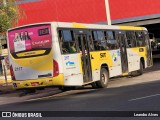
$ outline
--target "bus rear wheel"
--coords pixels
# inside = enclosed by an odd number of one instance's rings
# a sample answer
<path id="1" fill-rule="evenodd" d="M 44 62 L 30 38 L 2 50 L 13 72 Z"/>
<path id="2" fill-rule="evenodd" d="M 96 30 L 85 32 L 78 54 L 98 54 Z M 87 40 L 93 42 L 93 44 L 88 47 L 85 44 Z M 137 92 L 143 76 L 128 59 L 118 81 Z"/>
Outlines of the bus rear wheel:
<path id="1" fill-rule="evenodd" d="M 109 75 L 108 71 L 104 68 L 101 68 L 100 75 L 100 81 L 97 81 L 96 84 L 98 88 L 103 88 L 107 87 L 109 79 Z"/>

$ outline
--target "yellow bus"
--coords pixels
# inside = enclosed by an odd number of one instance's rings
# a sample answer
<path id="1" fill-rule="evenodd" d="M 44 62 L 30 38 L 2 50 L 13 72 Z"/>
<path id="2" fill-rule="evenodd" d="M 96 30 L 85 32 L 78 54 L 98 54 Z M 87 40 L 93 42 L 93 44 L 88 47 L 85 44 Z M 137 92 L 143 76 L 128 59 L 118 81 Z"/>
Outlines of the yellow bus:
<path id="1" fill-rule="evenodd" d="M 28 25 L 10 29 L 8 30 L 7 37 L 9 55 L 10 69 L 11 74 L 14 88 L 17 89 L 38 88 L 50 86 L 55 86 L 64 88 L 71 87 L 82 86 L 90 84 L 95 88 L 102 88 L 107 87 L 109 81 L 111 77 L 120 76 L 138 74 L 142 74 L 144 69 L 148 67 L 152 66 L 152 59 L 151 50 L 148 33 L 146 28 L 142 27 L 124 26 L 114 26 L 91 24 L 74 23 L 56 22 L 46 22 L 44 23 L 40 23 Z"/>

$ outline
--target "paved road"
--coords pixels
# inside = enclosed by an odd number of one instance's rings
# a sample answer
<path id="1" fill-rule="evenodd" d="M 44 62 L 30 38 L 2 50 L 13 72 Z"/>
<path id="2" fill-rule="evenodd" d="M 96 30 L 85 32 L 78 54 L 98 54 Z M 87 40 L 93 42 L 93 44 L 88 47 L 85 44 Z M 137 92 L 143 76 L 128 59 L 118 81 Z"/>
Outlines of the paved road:
<path id="1" fill-rule="evenodd" d="M 13 110 L 14 112 L 15 108 L 19 111 L 31 111 L 29 110 L 38 111 L 36 110 L 45 111 L 49 111 L 47 110 L 56 111 L 71 111 L 69 110 L 76 111 L 120 111 L 145 111 L 149 110 L 154 111 L 160 111 L 160 103 L 159 105 L 160 97 L 160 81 L 155 81 L 157 82 L 151 82 L 143 84 L 114 88 L 109 88 L 98 90 L 92 90 L 88 89 L 82 90 L 79 92 L 80 90 L 71 91 L 69 92 L 63 93 L 60 95 L 47 98 L 35 101 L 26 102 L 20 103 L 15 104 L 3 105 L 0 106 L 0 110 Z"/>
<path id="2" fill-rule="evenodd" d="M 157 58 L 154 62 L 154 66 L 146 71 L 145 71 L 144 75 L 136 77 L 130 78 L 125 77 L 119 78 L 114 78 L 110 83 L 108 88 L 102 89 L 93 89 L 89 86 L 83 89 L 70 91 L 49 96 L 41 98 L 41 97 L 34 99 L 28 99 L 24 102 L 11 104 L 3 105 L 0 106 L 0 111 L 53 111 L 160 111 L 160 103 L 159 105 L 160 97 L 160 62 Z M 93 112 L 94 113 L 88 113 L 92 115 L 95 113 Z M 97 114 L 99 113 L 101 112 L 97 112 Z"/>
<path id="3" fill-rule="evenodd" d="M 19 111 L 23 110 L 26 111 L 31 111 L 29 110 L 37 111 L 35 110 L 46 111 L 50 110 L 53 111 L 71 111 L 69 110 L 78 111 L 118 111 L 116 110 L 125 111 L 145 111 L 149 110 L 154 111 L 160 111 L 160 103 L 159 105 L 160 97 L 160 81 L 155 81 L 157 82 L 151 82 L 139 85 L 126 86 L 124 87 L 112 88 L 97 90 L 83 90 L 80 92 L 77 90 L 71 92 L 67 92 L 62 94 L 57 97 L 51 97 L 36 101 L 25 102 L 21 103 L 5 105 L 0 105 L 0 110 L 13 110 L 14 112 L 15 108 Z"/>

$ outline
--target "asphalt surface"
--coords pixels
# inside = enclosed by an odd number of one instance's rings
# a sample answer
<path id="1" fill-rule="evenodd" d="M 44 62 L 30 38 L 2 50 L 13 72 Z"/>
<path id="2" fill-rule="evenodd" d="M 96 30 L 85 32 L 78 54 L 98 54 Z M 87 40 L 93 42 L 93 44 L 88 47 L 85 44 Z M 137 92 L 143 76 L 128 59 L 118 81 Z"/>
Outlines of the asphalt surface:
<path id="1" fill-rule="evenodd" d="M 87 118 L 85 119 L 102 119 L 102 117 L 100 118 L 100 115 L 104 115 L 109 114 L 109 112 L 118 111 L 129 111 L 121 114 L 129 114 L 129 112 L 134 111 L 139 113 L 147 111 L 151 111 L 154 115 L 158 114 L 160 117 L 160 113 L 155 113 L 160 110 L 160 103 L 159 105 L 160 97 L 160 60 L 156 59 L 155 61 L 154 59 L 154 66 L 151 68 L 145 71 L 145 73 L 141 76 L 130 78 L 125 77 L 112 79 L 108 88 L 102 89 L 93 89 L 89 86 L 82 89 L 74 90 L 65 92 L 44 97 L 39 97 L 32 99 L 27 99 L 24 101 L 16 103 L 3 105 L 0 106 L 0 111 L 41 111 L 55 111 L 55 114 L 57 114 L 58 118 L 53 118 L 56 119 L 63 119 L 63 115 L 68 116 L 65 114 L 71 114 L 72 116 L 71 112 L 67 113 L 66 111 L 80 111 L 79 113 L 77 112 L 74 114 L 78 114 L 79 117 L 82 115 L 82 117 L 85 117 L 85 115 L 93 118 Z M 145 120 L 152 119 L 154 118 L 145 118 Z M 109 111 L 103 114 L 102 110 L 103 111 Z M 51 116 L 56 116 L 53 112 Z M 70 118 L 73 119 L 80 119 L 80 118 Z M 118 112 L 114 115 L 117 116 Z M 89 111 L 86 114 L 85 111 Z M 114 118 L 119 120 L 120 118 Z M 121 118 L 123 120 L 125 120 L 125 118 Z M 66 112 L 61 112 L 61 111 L 65 111 Z M 111 118 L 106 118 L 109 119 L 113 119 Z M 61 113 L 63 114 L 61 117 Z M 159 118 L 155 118 L 153 119 L 157 119 Z M 138 119 L 140 118 L 135 118 Z"/>
<path id="2" fill-rule="evenodd" d="M 160 103 L 159 105 L 160 97 L 160 81 L 156 81 L 156 82 L 147 83 L 139 85 L 128 86 L 116 88 L 109 88 L 97 90 L 81 90 L 84 92 L 80 92 L 72 94 L 63 95 L 56 97 L 52 97 L 39 100 L 31 101 L 20 103 L 13 104 L 3 105 L 0 106 L 0 111 L 4 110 L 9 111 L 15 111 L 15 107 L 17 111 L 160 111 Z"/>

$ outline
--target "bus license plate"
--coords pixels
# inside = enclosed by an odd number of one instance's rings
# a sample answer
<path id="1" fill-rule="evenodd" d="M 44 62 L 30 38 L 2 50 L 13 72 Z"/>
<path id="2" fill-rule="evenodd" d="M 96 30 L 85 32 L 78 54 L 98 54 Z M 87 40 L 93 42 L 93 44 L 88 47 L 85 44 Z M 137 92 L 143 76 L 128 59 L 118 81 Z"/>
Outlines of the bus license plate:
<path id="1" fill-rule="evenodd" d="M 34 82 L 30 84 L 33 86 L 38 86 L 40 84 L 38 82 Z"/>

